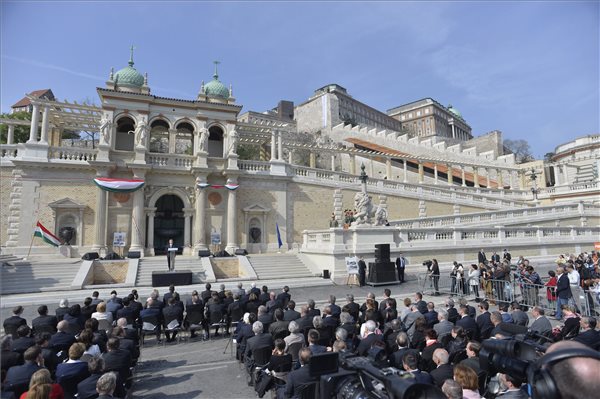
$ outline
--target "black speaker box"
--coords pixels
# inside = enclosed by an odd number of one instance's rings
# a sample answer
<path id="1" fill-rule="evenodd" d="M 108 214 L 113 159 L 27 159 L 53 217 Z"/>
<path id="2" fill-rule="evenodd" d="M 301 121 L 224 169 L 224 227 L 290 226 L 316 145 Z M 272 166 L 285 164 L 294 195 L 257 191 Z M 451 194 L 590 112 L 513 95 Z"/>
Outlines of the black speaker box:
<path id="1" fill-rule="evenodd" d="M 96 252 L 87 252 L 89 253 L 85 253 L 82 257 L 83 260 L 94 260 L 99 258 L 99 254 Z"/>
<path id="2" fill-rule="evenodd" d="M 390 250 L 390 244 L 377 244 L 376 243 L 375 248 L 387 249 L 388 253 Z"/>
<path id="3" fill-rule="evenodd" d="M 208 250 L 199 250 L 198 252 L 198 256 L 201 257 L 207 257 L 211 256 L 211 252 Z"/>
<path id="4" fill-rule="evenodd" d="M 375 251 L 375 256 L 376 262 L 385 262 L 389 261 L 390 257 L 389 247 L 388 249 L 382 248 L 376 248 Z"/>
<path id="5" fill-rule="evenodd" d="M 369 272 L 368 281 L 371 283 L 377 283 L 396 282 L 396 274 L 395 263 L 391 262 L 377 262 L 373 263 L 369 263 Z"/>
<path id="6" fill-rule="evenodd" d="M 129 251 L 127 255 L 127 257 L 131 259 L 136 258 L 140 258 L 141 256 L 141 255 L 140 251 Z"/>
<path id="7" fill-rule="evenodd" d="M 235 254 L 236 255 L 241 255 L 245 256 L 249 254 L 248 253 L 246 249 L 238 248 L 240 249 L 236 249 Z"/>
<path id="8" fill-rule="evenodd" d="M 330 279 L 330 271 L 328 269 L 324 269 L 323 272 L 323 279 Z"/>

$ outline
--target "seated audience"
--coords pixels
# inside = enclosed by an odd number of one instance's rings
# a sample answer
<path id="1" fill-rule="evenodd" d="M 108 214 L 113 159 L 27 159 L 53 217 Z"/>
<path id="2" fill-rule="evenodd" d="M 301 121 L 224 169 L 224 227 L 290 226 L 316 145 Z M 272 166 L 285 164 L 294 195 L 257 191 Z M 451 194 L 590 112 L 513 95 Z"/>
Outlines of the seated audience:
<path id="1" fill-rule="evenodd" d="M 20 399 L 40 398 L 55 399 L 63 399 L 65 396 L 63 389 L 59 384 L 53 383 L 50 372 L 47 369 L 43 368 L 35 372 L 31 377 L 29 384 L 29 390 L 23 393 L 20 397 Z"/>

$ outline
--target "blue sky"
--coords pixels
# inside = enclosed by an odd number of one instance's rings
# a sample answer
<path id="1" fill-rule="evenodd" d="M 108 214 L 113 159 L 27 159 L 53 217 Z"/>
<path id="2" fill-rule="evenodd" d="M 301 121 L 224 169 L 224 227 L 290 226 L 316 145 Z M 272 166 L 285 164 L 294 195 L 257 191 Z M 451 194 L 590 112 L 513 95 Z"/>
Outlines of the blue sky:
<path id="1" fill-rule="evenodd" d="M 426 96 L 459 109 L 477 136 L 495 129 L 503 131 L 505 139 L 527 139 L 537 157 L 576 137 L 599 132 L 600 9 L 598 1 L 536 2 L 211 2 L 7 1 L 1 0 L 1 111 L 5 112 L 28 91 L 50 87 L 59 99 L 99 101 L 94 88 L 103 86 L 112 66 L 117 70 L 127 65 L 130 44 L 135 44 L 135 67 L 148 74 L 153 95 L 194 99 L 202 80 L 210 81 L 213 69 L 212 60 L 220 60 L 220 80 L 232 85 L 237 102 L 246 110 L 265 111 L 284 98 L 299 104 L 324 84 L 337 83 L 347 88 L 351 96 L 382 111 Z"/>

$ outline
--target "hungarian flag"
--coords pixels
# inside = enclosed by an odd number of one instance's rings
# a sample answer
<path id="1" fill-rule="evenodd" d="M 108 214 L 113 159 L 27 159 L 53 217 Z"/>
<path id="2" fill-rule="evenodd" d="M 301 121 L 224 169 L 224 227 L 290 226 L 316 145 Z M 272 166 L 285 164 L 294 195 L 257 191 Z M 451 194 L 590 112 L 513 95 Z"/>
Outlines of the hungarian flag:
<path id="1" fill-rule="evenodd" d="M 140 179 L 128 179 L 106 178 L 94 178 L 94 181 L 97 186 L 106 191 L 118 193 L 127 193 L 136 191 L 141 188 L 144 184 L 144 180 Z"/>
<path id="2" fill-rule="evenodd" d="M 60 240 L 55 236 L 38 221 L 36 227 L 34 231 L 34 236 L 42 238 L 45 242 L 51 245 L 56 247 L 60 245 Z"/>

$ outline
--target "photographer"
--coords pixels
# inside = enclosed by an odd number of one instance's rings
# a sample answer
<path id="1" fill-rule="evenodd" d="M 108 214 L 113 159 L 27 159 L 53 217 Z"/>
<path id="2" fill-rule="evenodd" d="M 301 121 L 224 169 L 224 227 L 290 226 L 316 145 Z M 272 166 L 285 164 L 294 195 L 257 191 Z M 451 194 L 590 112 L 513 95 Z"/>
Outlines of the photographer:
<path id="1" fill-rule="evenodd" d="M 429 272 L 429 276 L 433 282 L 434 290 L 433 296 L 439 296 L 439 285 L 440 271 L 438 263 L 436 259 L 432 259 L 431 263 L 431 267 L 428 266 Z"/>

